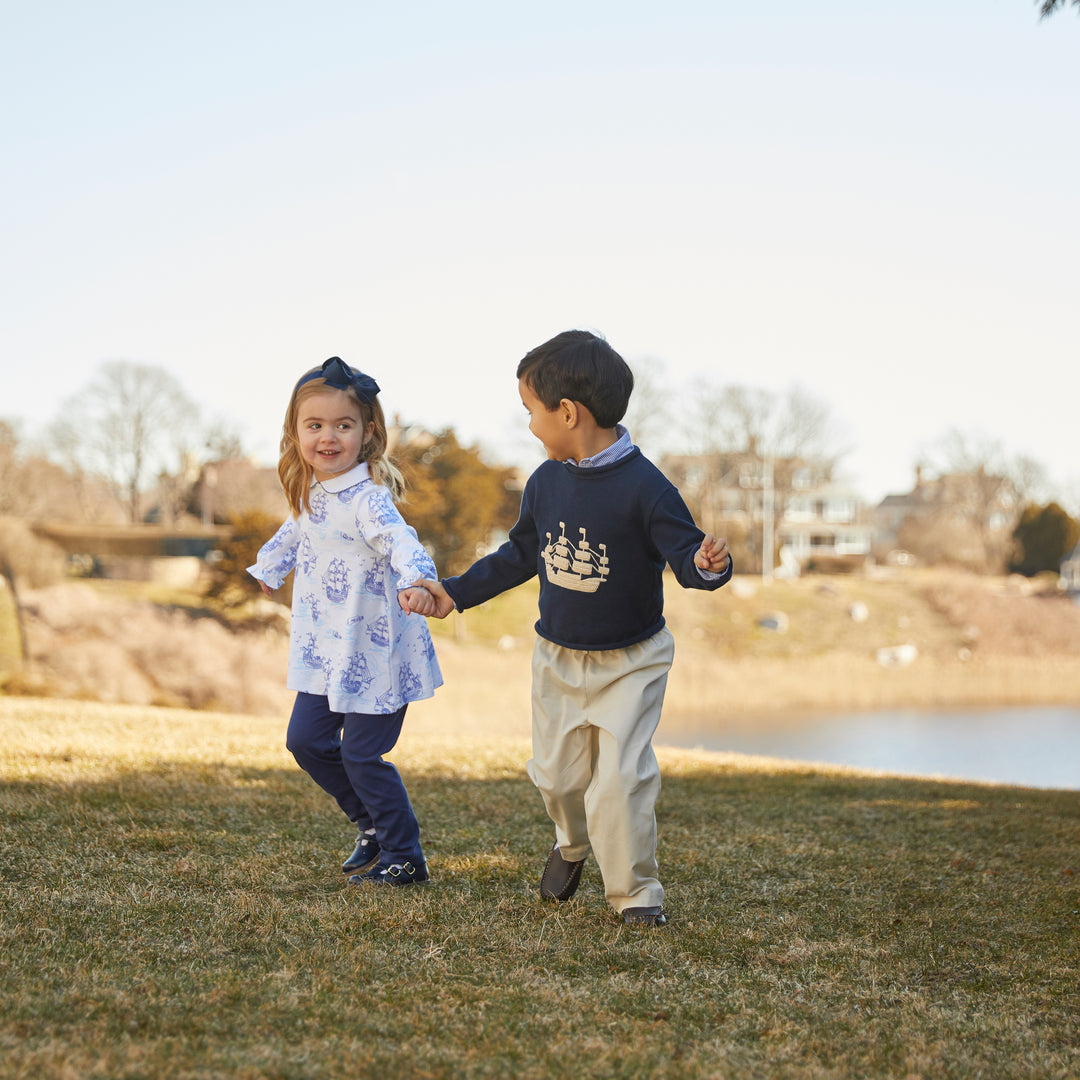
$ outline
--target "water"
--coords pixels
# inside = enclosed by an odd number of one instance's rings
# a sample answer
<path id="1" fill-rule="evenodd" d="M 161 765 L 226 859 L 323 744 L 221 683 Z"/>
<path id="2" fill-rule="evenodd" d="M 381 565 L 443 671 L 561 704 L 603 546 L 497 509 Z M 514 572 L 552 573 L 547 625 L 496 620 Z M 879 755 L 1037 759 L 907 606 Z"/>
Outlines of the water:
<path id="1" fill-rule="evenodd" d="M 706 732 L 665 732 L 662 725 L 656 743 L 882 770 L 909 775 L 944 777 L 1036 787 L 1080 790 L 1080 708 L 1064 706 L 929 711 L 912 709 L 868 712 L 768 722 L 757 728 L 712 729 Z"/>

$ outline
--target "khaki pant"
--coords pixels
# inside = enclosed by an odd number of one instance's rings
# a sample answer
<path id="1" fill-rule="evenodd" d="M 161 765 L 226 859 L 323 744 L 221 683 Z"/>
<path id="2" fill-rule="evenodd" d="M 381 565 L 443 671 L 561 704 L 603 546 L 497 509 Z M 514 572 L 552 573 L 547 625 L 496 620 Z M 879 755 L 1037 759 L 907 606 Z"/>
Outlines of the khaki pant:
<path id="1" fill-rule="evenodd" d="M 674 654 L 674 639 L 666 627 L 646 641 L 622 649 L 593 651 L 567 649 L 538 637 L 533 654 L 533 754 L 526 771 L 543 796 L 563 859 L 577 862 L 592 852 L 598 861 L 609 903 L 616 909 L 661 905 L 665 893 L 657 877 L 655 804 L 660 790 L 660 772 L 650 741 L 659 723 L 668 673 Z"/>

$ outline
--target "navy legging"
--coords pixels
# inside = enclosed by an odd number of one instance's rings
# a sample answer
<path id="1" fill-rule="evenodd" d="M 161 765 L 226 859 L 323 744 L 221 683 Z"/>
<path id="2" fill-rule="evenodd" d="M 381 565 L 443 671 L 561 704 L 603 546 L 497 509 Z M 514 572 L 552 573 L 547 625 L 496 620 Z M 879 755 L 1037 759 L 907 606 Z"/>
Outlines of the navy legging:
<path id="1" fill-rule="evenodd" d="M 337 713 L 331 710 L 326 696 L 298 693 L 288 727 L 286 746 L 302 769 L 333 798 L 361 831 L 374 826 L 383 864 L 424 859 L 419 837 L 419 827 L 402 780 L 394 765 L 382 759 L 397 743 L 407 705 L 392 714 Z"/>

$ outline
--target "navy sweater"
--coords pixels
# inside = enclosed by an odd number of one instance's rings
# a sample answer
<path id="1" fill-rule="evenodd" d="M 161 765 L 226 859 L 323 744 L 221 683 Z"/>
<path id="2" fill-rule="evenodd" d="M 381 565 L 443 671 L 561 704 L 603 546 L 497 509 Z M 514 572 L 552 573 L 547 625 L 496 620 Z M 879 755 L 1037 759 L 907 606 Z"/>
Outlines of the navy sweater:
<path id="1" fill-rule="evenodd" d="M 540 574 L 538 635 L 572 649 L 593 650 L 621 648 L 648 638 L 664 626 L 662 575 L 667 562 L 682 586 L 710 590 L 725 584 L 732 575 L 731 563 L 717 580 L 705 580 L 692 561 L 704 535 L 698 528 L 677 489 L 637 449 L 608 466 L 582 468 L 566 462 L 546 461 L 532 474 L 525 487 L 519 518 L 505 543 L 461 575 L 442 582 L 459 611 L 475 606 Z"/>

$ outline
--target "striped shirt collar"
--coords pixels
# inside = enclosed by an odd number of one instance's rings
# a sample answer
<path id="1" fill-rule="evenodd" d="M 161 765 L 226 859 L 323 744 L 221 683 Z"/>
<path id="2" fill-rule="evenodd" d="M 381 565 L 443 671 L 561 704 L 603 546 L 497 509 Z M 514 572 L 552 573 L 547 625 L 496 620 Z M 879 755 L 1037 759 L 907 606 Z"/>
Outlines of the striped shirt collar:
<path id="1" fill-rule="evenodd" d="M 580 468 L 595 468 L 615 463 L 630 453 L 634 448 L 629 432 L 623 425 L 619 424 L 615 428 L 617 437 L 615 442 L 591 457 L 585 458 L 578 462 L 568 459 L 568 463 L 573 464 Z"/>

